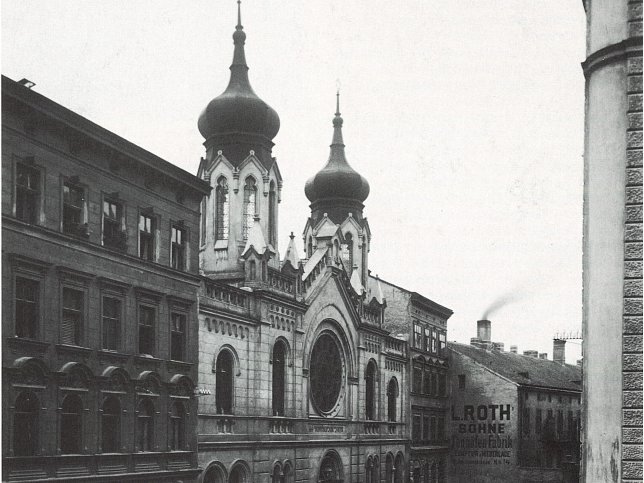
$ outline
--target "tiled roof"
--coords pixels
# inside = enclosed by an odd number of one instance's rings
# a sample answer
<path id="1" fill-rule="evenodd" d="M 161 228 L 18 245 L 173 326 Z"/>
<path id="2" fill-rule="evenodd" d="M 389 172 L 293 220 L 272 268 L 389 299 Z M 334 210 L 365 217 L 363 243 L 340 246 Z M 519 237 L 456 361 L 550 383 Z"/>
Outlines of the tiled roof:
<path id="1" fill-rule="evenodd" d="M 582 377 L 580 368 L 572 365 L 562 365 L 551 360 L 541 359 L 513 353 L 481 348 L 449 341 L 448 347 L 455 352 L 468 357 L 495 373 L 523 386 L 543 387 L 575 391 L 582 391 L 581 383 Z"/>

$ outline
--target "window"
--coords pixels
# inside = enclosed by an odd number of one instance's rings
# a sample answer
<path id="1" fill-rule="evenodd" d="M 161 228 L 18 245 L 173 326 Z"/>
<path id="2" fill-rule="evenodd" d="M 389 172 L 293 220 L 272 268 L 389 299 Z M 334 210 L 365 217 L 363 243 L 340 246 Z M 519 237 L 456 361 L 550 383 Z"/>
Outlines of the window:
<path id="1" fill-rule="evenodd" d="M 443 417 L 439 417 L 437 421 L 437 440 L 442 441 L 446 440 L 445 439 L 445 420 Z"/>
<path id="2" fill-rule="evenodd" d="M 317 410 L 322 413 L 328 413 L 334 409 L 339 399 L 344 384 L 343 359 L 340 350 L 339 342 L 331 333 L 325 332 L 318 337 L 313 346 L 311 353 L 309 364 L 309 373 L 312 402 Z"/>
<path id="3" fill-rule="evenodd" d="M 434 373 L 432 376 L 431 381 L 432 379 L 432 392 L 431 390 L 432 395 L 438 396 L 439 395 L 438 388 L 438 381 L 439 379 L 438 374 Z"/>
<path id="4" fill-rule="evenodd" d="M 542 410 L 540 409 L 536 409 L 535 420 L 535 433 L 537 434 L 541 434 L 542 430 Z"/>
<path id="5" fill-rule="evenodd" d="M 170 359 L 180 361 L 184 360 L 185 344 L 186 315 L 178 313 L 171 313 L 171 352 Z"/>
<path id="6" fill-rule="evenodd" d="M 176 226 L 172 226 L 171 231 L 171 267 L 178 270 L 185 270 L 185 233 L 183 229 Z"/>
<path id="7" fill-rule="evenodd" d="M 232 414 L 234 365 L 232 354 L 227 350 L 222 350 L 217 358 L 216 365 L 216 408 L 217 414 Z"/>
<path id="8" fill-rule="evenodd" d="M 84 295 L 83 291 L 75 290 L 64 286 L 63 291 L 63 304 L 61 332 L 61 341 L 63 344 L 80 345 L 83 325 L 83 315 Z"/>
<path id="9" fill-rule="evenodd" d="M 78 395 L 69 395 L 64 398 L 62 406 L 60 433 L 60 446 L 62 454 L 77 454 L 81 453 L 82 445 L 82 413 L 83 407 L 81 399 Z"/>
<path id="10" fill-rule="evenodd" d="M 423 391 L 421 391 L 425 394 L 430 394 L 431 392 L 431 372 L 427 370 L 426 369 L 423 375 Z"/>
<path id="11" fill-rule="evenodd" d="M 423 434 L 422 438 L 425 442 L 430 440 L 430 431 L 429 416 L 423 416 Z"/>
<path id="12" fill-rule="evenodd" d="M 367 366 L 365 380 L 366 402 L 365 406 L 366 412 L 366 420 L 376 420 L 376 368 L 374 361 L 370 361 Z"/>
<path id="13" fill-rule="evenodd" d="M 174 451 L 185 449 L 185 410 L 183 404 L 177 401 L 172 406 L 170 418 L 170 449 Z"/>
<path id="14" fill-rule="evenodd" d="M 420 441 L 421 437 L 421 416 L 419 415 L 413 415 L 412 430 L 412 442 L 416 442 Z"/>
<path id="15" fill-rule="evenodd" d="M 422 329 L 420 325 L 416 324 L 414 324 L 414 347 L 420 349 L 422 349 Z"/>
<path id="16" fill-rule="evenodd" d="M 388 403 L 388 420 L 391 422 L 395 422 L 397 419 L 397 410 L 396 406 L 398 394 L 398 386 L 396 378 L 392 378 L 389 382 L 387 391 Z"/>
<path id="17" fill-rule="evenodd" d="M 257 189 L 255 179 L 249 176 L 246 180 L 244 188 L 243 211 L 243 222 L 242 231 L 243 239 L 247 239 L 249 232 L 253 225 L 256 212 L 256 199 Z"/>
<path id="18" fill-rule="evenodd" d="M 69 235 L 80 236 L 88 233 L 82 228 L 83 220 L 84 194 L 83 188 L 76 185 L 69 181 L 63 183 L 63 213 L 62 228 L 64 233 Z"/>
<path id="19" fill-rule="evenodd" d="M 446 335 L 444 332 L 440 332 L 439 335 L 439 352 L 440 356 L 445 354 L 446 346 Z"/>
<path id="20" fill-rule="evenodd" d="M 110 297 L 104 296 L 102 302 L 102 329 L 103 349 L 114 350 L 118 350 L 120 347 L 121 321 L 121 300 Z"/>
<path id="21" fill-rule="evenodd" d="M 120 404 L 117 398 L 113 396 L 109 396 L 105 400 L 103 404 L 101 417 L 102 452 L 109 453 L 119 452 L 120 438 Z"/>
<path id="22" fill-rule="evenodd" d="M 563 410 L 558 410 L 557 413 L 557 438 L 561 439 L 562 437 L 563 439 L 563 429 L 564 423 Z"/>
<path id="23" fill-rule="evenodd" d="M 307 247 L 308 255 L 309 259 L 312 255 L 313 251 L 312 237 L 310 236 L 309 235 Z"/>
<path id="24" fill-rule="evenodd" d="M 347 273 L 352 273 L 353 265 L 353 244 L 354 246 L 353 239 L 351 233 L 346 233 L 345 237 L 346 245 L 346 250 L 343 256 L 343 260 L 345 263 L 345 269 L 349 272 Z"/>
<path id="25" fill-rule="evenodd" d="M 153 308 L 148 306 L 140 305 L 139 308 L 139 353 L 153 355 L 155 354 L 155 326 L 156 310 Z"/>
<path id="26" fill-rule="evenodd" d="M 269 224 L 268 228 L 269 236 L 269 243 L 275 246 L 277 239 L 277 227 L 276 196 L 275 185 L 274 181 L 271 181 L 269 191 L 269 220 L 268 218 Z"/>
<path id="27" fill-rule="evenodd" d="M 430 421 L 430 439 L 432 440 L 436 440 L 438 435 L 437 430 L 437 422 L 436 417 L 431 416 Z"/>
<path id="28" fill-rule="evenodd" d="M 272 401 L 273 415 L 278 416 L 283 416 L 285 407 L 285 391 L 286 387 L 285 383 L 286 355 L 286 348 L 283 342 L 279 341 L 274 344 L 272 360 L 273 366 L 272 389 Z"/>
<path id="29" fill-rule="evenodd" d="M 458 374 L 458 383 L 459 389 L 464 389 L 465 387 L 466 377 L 464 374 L 460 374 L 459 376 Z"/>
<path id="30" fill-rule="evenodd" d="M 16 399 L 13 423 L 13 452 L 14 456 L 32 456 L 36 454 L 39 442 L 39 434 L 38 415 L 40 404 L 38 399 L 35 394 L 29 391 L 25 391 L 20 393 Z"/>
<path id="31" fill-rule="evenodd" d="M 437 351 L 437 332 L 436 330 L 432 330 L 431 350 L 432 353 L 436 353 Z"/>
<path id="32" fill-rule="evenodd" d="M 524 408 L 522 426 L 523 424 L 523 434 L 525 435 L 529 435 L 530 433 L 530 408 Z"/>
<path id="33" fill-rule="evenodd" d="M 15 324 L 16 336 L 28 338 L 37 338 L 39 326 L 39 282 L 26 278 L 16 277 L 15 286 Z"/>
<path id="34" fill-rule="evenodd" d="M 229 232 L 229 209 L 228 186 L 226 178 L 222 176 L 217 180 L 217 186 L 215 190 L 215 240 L 227 240 Z"/>
<path id="35" fill-rule="evenodd" d="M 437 374 L 438 378 L 438 395 L 443 397 L 447 395 L 446 392 L 446 375 L 443 373 Z"/>
<path id="36" fill-rule="evenodd" d="M 430 328 L 426 327 L 424 330 L 423 345 L 423 350 L 428 351 L 430 350 L 431 344 L 431 332 Z"/>
<path id="37" fill-rule="evenodd" d="M 201 204 L 200 230 L 200 246 L 205 245 L 206 241 L 207 216 L 208 197 L 204 197 Z"/>
<path id="38" fill-rule="evenodd" d="M 15 202 L 16 208 L 16 218 L 24 222 L 34 224 L 38 222 L 38 218 L 40 201 L 40 171 L 34 167 L 21 163 L 16 163 L 16 198 Z"/>
<path id="39" fill-rule="evenodd" d="M 126 250 L 126 235 L 122 228 L 122 208 L 121 204 L 115 201 L 107 200 L 103 200 L 103 245 L 109 248 L 120 250 Z"/>
<path id="40" fill-rule="evenodd" d="M 422 380 L 423 372 L 421 368 L 415 366 L 413 369 L 413 391 L 416 393 L 421 393 L 422 387 Z"/>
<path id="41" fill-rule="evenodd" d="M 137 435 L 138 451 L 152 451 L 154 448 L 154 406 L 149 398 L 142 398 L 137 410 Z"/>
<path id="42" fill-rule="evenodd" d="M 149 261 L 154 261 L 154 232 L 155 228 L 154 219 L 150 216 L 143 214 L 139 215 L 139 257 L 144 260 Z"/>
<path id="43" fill-rule="evenodd" d="M 574 429 L 574 420 L 573 411 L 569 410 L 567 415 L 568 419 L 567 430 L 568 434 L 567 439 L 570 441 L 574 441 L 576 432 Z"/>
<path id="44" fill-rule="evenodd" d="M 250 260 L 249 263 L 249 280 L 255 280 L 257 276 L 256 264 L 255 260 Z"/>

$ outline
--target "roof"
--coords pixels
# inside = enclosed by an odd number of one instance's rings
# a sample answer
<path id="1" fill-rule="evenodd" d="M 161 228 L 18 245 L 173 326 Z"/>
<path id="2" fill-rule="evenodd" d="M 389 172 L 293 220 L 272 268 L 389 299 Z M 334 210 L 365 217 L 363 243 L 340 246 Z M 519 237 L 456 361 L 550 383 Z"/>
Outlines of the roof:
<path id="1" fill-rule="evenodd" d="M 25 87 L 2 74 L 2 92 L 3 96 L 7 95 L 20 101 L 43 113 L 49 117 L 55 119 L 100 142 L 134 159 L 159 172 L 171 177 L 189 187 L 203 194 L 208 194 L 211 189 L 209 184 L 181 168 L 134 144 L 57 103 L 43 95 L 31 89 Z"/>
<path id="2" fill-rule="evenodd" d="M 562 365 L 554 361 L 490 349 L 485 349 L 449 341 L 448 348 L 457 353 L 465 356 L 484 366 L 493 372 L 519 385 L 524 386 L 547 388 L 578 392 L 582 390 L 581 382 L 582 378 L 581 369 L 576 366 L 566 364 Z"/>
<path id="3" fill-rule="evenodd" d="M 326 254 L 328 250 L 328 246 L 318 248 L 308 260 L 305 265 L 303 270 L 302 279 L 304 281 L 319 262 Z"/>

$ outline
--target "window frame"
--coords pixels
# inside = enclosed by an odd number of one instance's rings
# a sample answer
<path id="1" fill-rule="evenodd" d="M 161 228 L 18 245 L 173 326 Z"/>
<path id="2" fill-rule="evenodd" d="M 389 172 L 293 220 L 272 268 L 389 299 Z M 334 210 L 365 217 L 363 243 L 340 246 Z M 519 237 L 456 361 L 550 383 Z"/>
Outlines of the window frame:
<path id="1" fill-rule="evenodd" d="M 45 171 L 43 167 L 36 164 L 32 156 L 20 157 L 12 154 L 13 162 L 12 216 L 24 223 L 35 225 L 42 225 L 44 221 L 45 178 Z M 28 169 L 36 171 L 39 177 L 39 186 L 37 191 L 34 209 L 34 222 L 24 220 L 18 217 L 18 166 L 21 165 Z"/>
<path id="2" fill-rule="evenodd" d="M 215 242 L 227 242 L 230 235 L 230 188 L 226 176 L 221 175 L 217 178 L 214 193 L 215 193 L 214 200 L 213 220 L 214 222 L 214 238 Z M 220 201 L 222 202 L 221 214 L 220 211 Z M 222 193 L 223 198 L 220 200 L 220 193 Z"/>
<path id="3" fill-rule="evenodd" d="M 100 294 L 100 328 L 101 342 L 100 344 L 101 350 L 121 352 L 124 348 L 124 339 L 123 335 L 124 331 L 124 323 L 126 311 L 126 303 L 125 290 L 109 285 L 102 288 Z M 110 348 L 106 347 L 105 340 L 105 298 L 109 298 L 118 301 L 119 305 L 120 313 L 118 333 L 118 340 L 116 344 L 117 348 Z"/>
<path id="4" fill-rule="evenodd" d="M 169 264 L 170 268 L 184 272 L 189 270 L 188 257 L 189 234 L 187 229 L 183 223 L 170 221 L 169 255 Z M 182 259 L 181 262 L 175 265 L 175 245 L 181 248 Z M 181 233 L 181 243 L 175 243 L 174 238 L 174 232 L 176 231 Z"/>
<path id="5" fill-rule="evenodd" d="M 101 210 L 101 245 L 106 248 L 123 252 L 127 252 L 127 233 L 126 229 L 127 225 L 126 214 L 127 211 L 125 202 L 115 195 L 110 195 L 104 193 L 102 197 Z M 118 227 L 115 235 L 115 240 L 106 243 L 106 220 Z M 116 211 L 116 217 L 106 216 L 105 210 L 106 204 L 111 204 L 115 205 Z"/>
<path id="6" fill-rule="evenodd" d="M 85 238 L 89 238 L 88 215 L 88 186 L 71 177 L 61 176 L 60 183 L 60 224 L 59 228 L 61 233 L 69 236 Z M 65 202 L 65 189 L 66 185 L 81 191 L 81 205 L 74 208 L 80 209 L 79 221 L 76 228 L 72 230 L 66 230 L 65 225 L 65 209 L 66 205 L 75 206 Z"/>
<path id="7" fill-rule="evenodd" d="M 137 453 L 146 452 L 154 452 L 156 449 L 156 440 L 155 421 L 157 412 L 153 397 L 146 396 L 138 398 L 135 412 L 136 416 L 135 441 L 135 450 Z M 144 415 L 142 416 L 141 410 L 144 405 L 151 408 L 151 414 Z M 146 431 L 142 431 L 142 424 L 145 424 Z"/>
<path id="8" fill-rule="evenodd" d="M 248 175 L 244 181 L 242 203 L 242 239 L 247 241 L 250 231 L 254 224 L 254 219 L 257 215 L 259 211 L 258 183 L 254 176 Z M 250 204 L 250 197 L 254 194 L 253 202 L 254 208 L 253 213 L 248 213 L 248 207 Z M 249 180 L 253 180 L 253 184 L 249 187 Z M 246 199 L 247 195 L 247 188 L 249 192 L 248 199 Z"/>
<path id="9" fill-rule="evenodd" d="M 40 445 L 42 437 L 41 432 L 41 421 L 40 415 L 42 403 L 41 398 L 42 395 L 30 388 L 19 390 L 12 402 L 12 411 L 11 422 L 13 432 L 11 438 L 11 455 L 18 457 L 32 457 L 40 454 Z M 31 452 L 16 454 L 16 440 L 24 435 L 27 430 L 24 426 L 24 422 L 16 420 L 18 415 L 27 415 L 32 414 L 30 421 L 33 432 L 34 438 L 27 438 L 26 442 L 31 446 Z M 31 394 L 35 399 L 35 410 L 31 411 L 18 411 L 18 399 L 24 394 Z M 20 431 L 17 430 L 17 426 L 21 426 Z"/>
<path id="10" fill-rule="evenodd" d="M 44 290 L 44 277 L 37 277 L 28 273 L 19 272 L 13 275 L 13 295 L 14 335 L 19 338 L 24 339 L 37 340 L 41 339 L 42 329 Z M 25 303 L 33 303 L 35 306 L 36 314 L 34 318 L 32 330 L 29 335 L 20 335 L 18 329 L 19 324 L 18 307 L 20 302 L 23 302 L 23 299 L 18 299 L 18 279 L 20 279 L 36 285 L 35 292 L 37 299 L 33 302 L 28 300 L 24 300 Z"/>
<path id="11" fill-rule="evenodd" d="M 76 455 L 83 454 L 85 435 L 84 436 L 85 425 L 84 423 L 85 403 L 82 396 L 73 392 L 67 391 L 62 398 L 60 409 L 59 430 L 59 446 L 61 454 L 66 455 Z M 77 399 L 80 403 L 79 411 L 75 413 L 64 413 L 65 402 L 71 399 Z M 64 435 L 75 436 L 75 442 L 77 446 L 78 451 L 67 451 L 64 447 Z M 65 427 L 65 416 L 69 417 L 66 419 L 71 419 L 72 414 L 76 416 L 77 430 L 75 435 L 73 431 L 69 434 L 66 432 L 70 429 Z"/>
<path id="12" fill-rule="evenodd" d="M 103 394 L 103 398 L 102 403 L 99 409 L 99 422 L 98 422 L 100 429 L 100 453 L 105 453 L 109 454 L 114 453 L 121 453 L 122 451 L 123 434 L 122 429 L 122 420 L 121 415 L 123 412 L 123 406 L 119 395 L 107 392 Z M 116 436 L 115 439 L 115 449 L 112 451 L 106 451 L 105 446 L 105 438 L 106 432 L 105 419 L 106 415 L 104 407 L 109 399 L 114 399 L 118 405 L 118 409 L 114 416 L 115 416 L 114 431 Z"/>
<path id="13" fill-rule="evenodd" d="M 158 306 L 149 300 L 143 300 L 139 299 L 137 302 L 137 342 L 136 347 L 138 355 L 149 355 L 156 358 L 158 354 L 158 347 L 157 338 L 159 323 L 159 313 Z M 145 344 L 150 344 L 148 347 L 142 348 L 142 330 L 149 331 L 152 333 L 147 336 L 151 338 Z M 151 324 L 146 324 L 142 323 L 142 314 L 146 312 L 152 315 L 152 319 Z M 141 349 L 152 349 L 151 351 L 147 352 Z"/>
<path id="14" fill-rule="evenodd" d="M 88 319 L 87 286 L 72 282 L 68 279 L 61 280 L 60 293 L 60 323 L 59 327 L 60 331 L 59 336 L 60 343 L 63 344 L 78 346 L 83 346 L 85 339 L 86 326 Z M 73 309 L 65 306 L 65 290 L 70 290 L 80 294 L 81 300 L 81 307 L 78 313 L 80 320 L 75 330 L 76 334 L 75 343 L 64 342 L 62 330 L 64 323 L 66 310 L 73 310 Z"/>
<path id="15" fill-rule="evenodd" d="M 171 307 L 170 310 L 170 343 L 169 360 L 184 362 L 186 362 L 188 334 L 187 330 L 188 326 L 188 313 L 184 311 Z M 173 357 L 174 339 L 174 334 L 179 332 L 182 334 L 181 351 L 181 358 L 177 358 Z M 183 330 L 179 331 L 174 330 L 174 316 L 178 316 L 182 318 Z"/>
<path id="16" fill-rule="evenodd" d="M 158 231 L 159 222 L 158 217 L 149 210 L 143 210 L 139 209 L 137 220 L 137 257 L 141 260 L 149 262 L 157 262 L 158 258 Z M 149 234 L 150 242 L 150 253 L 147 258 L 142 256 L 143 240 L 143 233 L 149 233 L 141 230 L 141 224 L 142 218 L 146 218 L 150 220 L 150 226 L 151 226 Z"/>

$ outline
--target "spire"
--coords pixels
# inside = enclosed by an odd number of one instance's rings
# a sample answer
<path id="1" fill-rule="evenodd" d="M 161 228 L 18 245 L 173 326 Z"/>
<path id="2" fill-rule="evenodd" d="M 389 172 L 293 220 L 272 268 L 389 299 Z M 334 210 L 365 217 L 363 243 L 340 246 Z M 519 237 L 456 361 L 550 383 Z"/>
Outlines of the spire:
<path id="1" fill-rule="evenodd" d="M 249 90 L 252 92 L 248 77 L 248 68 L 245 57 L 245 51 L 244 47 L 246 36 L 241 23 L 241 0 L 238 0 L 238 15 L 237 24 L 233 35 L 234 49 L 233 61 L 230 68 L 231 72 L 231 76 L 229 84 L 229 88 L 234 86 L 235 87 Z"/>
<path id="2" fill-rule="evenodd" d="M 337 157 L 336 161 L 346 163 L 344 152 L 344 145 L 343 141 L 342 130 L 343 120 L 340 114 L 339 101 L 340 95 L 339 86 L 336 93 L 336 109 L 335 116 L 333 120 L 334 131 L 332 140 L 331 149 L 331 154 L 330 159 L 334 159 L 334 147 L 336 152 Z"/>
<path id="3" fill-rule="evenodd" d="M 295 238 L 293 232 L 291 232 L 289 245 L 288 245 L 285 256 L 284 263 L 289 262 L 293 268 L 297 269 L 299 262 L 299 256 L 294 239 Z"/>
<path id="4" fill-rule="evenodd" d="M 264 254 L 267 249 L 272 252 L 274 252 L 273 248 L 268 244 L 266 243 L 264 235 L 261 227 L 260 220 L 259 216 L 255 216 L 253 225 L 250 227 L 245 247 L 242 253 L 242 258 L 247 254 L 251 247 L 259 254 Z"/>

